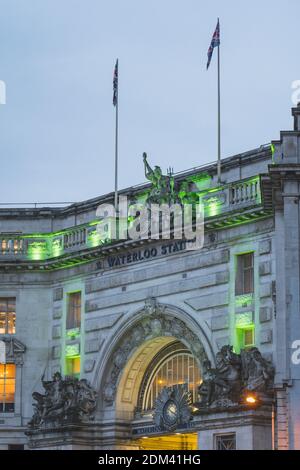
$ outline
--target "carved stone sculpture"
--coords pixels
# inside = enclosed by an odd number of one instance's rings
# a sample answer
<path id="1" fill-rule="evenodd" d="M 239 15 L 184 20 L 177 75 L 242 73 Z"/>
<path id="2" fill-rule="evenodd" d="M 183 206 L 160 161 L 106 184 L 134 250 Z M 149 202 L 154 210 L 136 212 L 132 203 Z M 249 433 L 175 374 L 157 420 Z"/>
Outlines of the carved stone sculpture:
<path id="1" fill-rule="evenodd" d="M 241 376 L 240 372 L 241 368 L 241 360 L 239 356 L 233 352 L 232 346 L 223 346 L 216 356 L 216 368 L 212 369 L 209 361 L 203 364 L 204 371 L 203 376 L 203 381 L 199 388 L 199 394 L 203 402 L 207 406 L 209 406 L 216 402 L 222 401 L 222 404 L 228 403 L 234 403 L 238 400 L 241 387 Z"/>
<path id="2" fill-rule="evenodd" d="M 246 391 L 255 391 L 266 395 L 272 388 L 274 373 L 274 369 L 272 365 L 262 357 L 258 349 L 254 347 L 246 350 L 242 350 L 240 355 L 234 353 L 232 346 L 227 345 L 222 347 L 216 356 L 216 369 L 211 368 L 210 360 L 203 363 L 203 381 L 198 390 L 201 402 L 200 405 L 204 407 L 226 407 L 238 404 L 241 398 Z"/>
<path id="3" fill-rule="evenodd" d="M 262 357 L 260 351 L 255 347 L 245 350 L 241 350 L 241 356 L 243 367 L 243 383 L 245 388 L 250 391 L 267 392 L 272 387 L 274 376 L 275 371 L 273 365 Z"/>
<path id="4" fill-rule="evenodd" d="M 147 155 L 144 151 L 143 158 L 145 170 L 145 176 L 152 184 L 151 190 L 147 200 L 148 203 L 152 203 L 159 204 L 164 203 L 171 204 L 176 202 L 176 196 L 174 188 L 175 184 L 173 176 L 165 175 L 162 174 L 162 170 L 159 166 L 155 166 L 154 169 L 151 168 L 147 160 Z"/>
<path id="5" fill-rule="evenodd" d="M 67 377 L 63 379 L 60 373 L 56 372 L 51 381 L 44 381 L 44 375 L 41 379 L 45 394 L 35 392 L 31 395 L 35 401 L 33 405 L 35 411 L 32 418 L 28 424 L 29 428 L 38 428 L 47 423 L 60 424 L 83 421 L 85 419 L 93 419 L 93 415 L 96 408 L 96 402 L 97 394 L 90 386 L 86 379 L 79 380 L 73 377 Z"/>

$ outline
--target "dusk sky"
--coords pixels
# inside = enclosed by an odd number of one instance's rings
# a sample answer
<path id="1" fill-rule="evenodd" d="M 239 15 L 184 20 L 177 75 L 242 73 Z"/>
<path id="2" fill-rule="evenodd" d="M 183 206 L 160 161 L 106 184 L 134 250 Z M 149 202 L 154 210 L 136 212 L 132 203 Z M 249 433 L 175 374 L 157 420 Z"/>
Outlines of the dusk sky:
<path id="1" fill-rule="evenodd" d="M 110 192 L 114 190 L 114 108 L 112 104 L 112 78 L 115 59 L 119 57 L 119 185 L 121 189 L 145 181 L 142 154 L 146 150 L 151 165 L 160 165 L 165 172 L 170 165 L 176 172 L 217 160 L 217 55 L 213 56 L 210 68 L 206 71 L 207 51 L 219 15 L 221 31 L 222 156 L 226 157 L 255 148 L 278 138 L 280 130 L 291 128 L 292 82 L 300 79 L 299 40 L 300 0 L 269 0 L 245 2 L 238 1 L 170 0 L 0 0 L 0 79 L 6 83 L 6 104 L 0 105 L 0 143 L 1 175 L 0 202 L 79 201 Z"/>

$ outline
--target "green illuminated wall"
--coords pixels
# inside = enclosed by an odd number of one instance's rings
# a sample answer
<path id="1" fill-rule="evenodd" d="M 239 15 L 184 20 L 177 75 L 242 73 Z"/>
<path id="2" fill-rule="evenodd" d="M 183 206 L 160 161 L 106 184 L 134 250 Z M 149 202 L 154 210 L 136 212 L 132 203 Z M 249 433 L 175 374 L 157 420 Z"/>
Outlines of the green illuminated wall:
<path id="1" fill-rule="evenodd" d="M 259 176 L 238 182 L 214 188 L 210 188 L 211 182 L 211 177 L 205 173 L 187 177 L 184 181 L 180 183 L 178 195 L 182 204 L 191 204 L 199 202 L 203 204 L 205 218 L 207 219 L 230 214 L 234 211 L 235 214 L 232 222 L 225 224 L 232 226 L 249 222 L 243 216 L 243 210 L 255 205 L 261 204 L 261 197 L 259 187 Z M 80 251 L 84 249 L 95 248 L 109 244 L 114 238 L 113 221 L 104 221 L 103 224 L 107 224 L 107 231 L 100 235 L 96 225 L 102 222 L 96 219 L 86 224 L 77 226 L 72 228 L 57 232 L 49 233 L 36 233 L 19 236 L 17 235 L 12 236 L 19 246 L 25 247 L 20 254 L 23 255 L 30 261 L 40 261 L 57 259 L 72 252 Z M 256 185 L 257 193 L 254 198 L 242 197 L 238 204 L 232 200 L 232 194 L 241 187 L 251 192 L 252 185 Z M 150 191 L 146 190 L 135 196 L 135 202 L 144 203 Z M 129 224 L 134 222 L 134 217 L 128 217 Z"/>
<path id="2" fill-rule="evenodd" d="M 260 300 L 259 296 L 258 249 L 258 245 L 256 241 L 251 242 L 240 243 L 236 245 L 231 249 L 230 268 L 229 316 L 230 322 L 230 341 L 233 346 L 235 351 L 238 352 L 244 347 L 243 339 L 245 330 L 252 330 L 254 333 L 254 346 L 257 341 L 260 329 L 259 322 L 259 314 Z M 243 254 L 253 252 L 254 256 L 254 263 L 253 267 L 254 279 L 254 292 L 249 294 L 236 295 L 235 287 L 235 283 L 237 272 L 237 256 Z"/>

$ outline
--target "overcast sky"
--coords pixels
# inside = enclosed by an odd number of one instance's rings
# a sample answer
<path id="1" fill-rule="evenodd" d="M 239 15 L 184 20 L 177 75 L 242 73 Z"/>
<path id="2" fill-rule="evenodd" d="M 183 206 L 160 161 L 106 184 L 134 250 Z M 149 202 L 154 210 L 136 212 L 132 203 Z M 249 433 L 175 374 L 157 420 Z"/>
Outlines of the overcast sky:
<path id="1" fill-rule="evenodd" d="M 291 82 L 300 79 L 299 36 L 300 0 L 203 1 L 198 0 L 0 0 L 0 79 L 7 83 L 6 105 L 0 105 L 0 149 L 1 169 L 0 202 L 61 201 L 79 201 L 112 191 L 114 187 L 114 109 L 112 105 L 112 77 L 115 58 L 119 56 L 119 131 L 120 187 L 124 188 L 144 181 L 142 151 L 148 151 L 150 164 L 166 167 L 172 166 L 176 172 L 216 160 L 217 142 L 216 57 L 214 53 L 210 69 L 206 71 L 207 50 L 219 15 L 221 26 L 222 103 L 222 157 L 252 149 L 279 137 L 279 130 L 291 128 Z"/>

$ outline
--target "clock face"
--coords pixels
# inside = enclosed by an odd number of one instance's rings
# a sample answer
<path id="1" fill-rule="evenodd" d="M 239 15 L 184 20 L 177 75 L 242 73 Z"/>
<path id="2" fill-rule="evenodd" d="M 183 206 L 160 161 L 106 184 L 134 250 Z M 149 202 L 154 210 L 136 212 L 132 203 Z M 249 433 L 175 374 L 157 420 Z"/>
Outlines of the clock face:
<path id="1" fill-rule="evenodd" d="M 164 407 L 163 415 L 164 417 L 165 422 L 170 426 L 174 425 L 177 423 L 178 417 L 178 407 L 174 400 L 168 400 Z"/>

